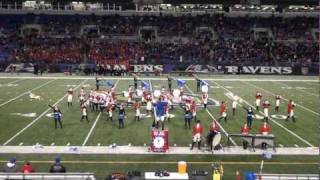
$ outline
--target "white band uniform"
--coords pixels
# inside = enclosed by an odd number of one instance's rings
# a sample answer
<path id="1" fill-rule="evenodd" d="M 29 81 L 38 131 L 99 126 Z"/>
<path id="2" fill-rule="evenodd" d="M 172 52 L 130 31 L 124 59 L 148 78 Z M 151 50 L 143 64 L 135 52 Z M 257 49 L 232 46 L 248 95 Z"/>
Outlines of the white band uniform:
<path id="1" fill-rule="evenodd" d="M 268 117 L 269 115 L 269 109 L 267 108 L 265 108 L 263 109 L 264 113 L 264 117 Z"/>
<path id="2" fill-rule="evenodd" d="M 261 99 L 260 101 L 260 99 L 256 99 L 256 106 L 260 106 Z"/>
<path id="3" fill-rule="evenodd" d="M 73 98 L 72 94 L 69 94 L 67 98 L 67 100 L 70 104 L 71 103 Z"/>
<path id="4" fill-rule="evenodd" d="M 193 142 L 200 142 L 201 140 L 201 135 L 202 134 L 198 133 L 194 135 L 193 138 Z"/>

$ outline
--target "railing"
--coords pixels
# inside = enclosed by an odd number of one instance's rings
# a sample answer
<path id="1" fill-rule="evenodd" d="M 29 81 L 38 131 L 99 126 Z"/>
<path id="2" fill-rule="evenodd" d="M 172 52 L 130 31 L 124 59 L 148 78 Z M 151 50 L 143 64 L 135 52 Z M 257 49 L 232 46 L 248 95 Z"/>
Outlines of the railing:
<path id="1" fill-rule="evenodd" d="M 7 14 L 24 14 L 28 13 L 41 14 L 47 14 L 68 15 L 72 14 L 89 15 L 93 14 L 98 15 L 108 15 L 112 14 L 127 15 L 166 15 L 166 14 L 178 16 L 186 15 L 217 14 L 226 14 L 226 16 L 255 16 L 268 17 L 273 15 L 278 16 L 294 17 L 297 16 L 306 16 L 317 17 L 318 13 L 318 7 L 314 8 L 316 10 L 307 10 L 303 11 L 291 12 L 287 12 L 285 11 L 281 13 L 275 10 L 269 11 L 265 11 L 264 8 L 259 7 L 260 9 L 254 11 L 250 8 L 242 10 L 237 11 L 233 11 L 227 12 L 223 10 L 222 6 L 212 5 L 204 5 L 190 4 L 187 6 L 176 6 L 169 8 L 164 8 L 159 5 L 152 5 L 151 8 L 138 5 L 139 4 L 131 4 L 127 7 L 123 7 L 117 4 L 107 4 L 92 8 L 93 7 L 83 6 L 79 7 L 70 5 L 62 5 L 56 4 L 42 5 L 42 6 L 38 4 L 34 7 L 25 7 L 20 3 L 14 2 L 10 4 L 5 4 L 0 0 L 0 13 Z M 231 9 L 233 7 L 228 7 Z"/>
<path id="2" fill-rule="evenodd" d="M 93 180 L 97 179 L 95 178 L 93 173 L 30 173 L 26 174 L 22 173 L 0 173 L 0 180 L 5 179 L 14 179 L 19 180 L 17 179 L 30 180 L 73 180 Z"/>

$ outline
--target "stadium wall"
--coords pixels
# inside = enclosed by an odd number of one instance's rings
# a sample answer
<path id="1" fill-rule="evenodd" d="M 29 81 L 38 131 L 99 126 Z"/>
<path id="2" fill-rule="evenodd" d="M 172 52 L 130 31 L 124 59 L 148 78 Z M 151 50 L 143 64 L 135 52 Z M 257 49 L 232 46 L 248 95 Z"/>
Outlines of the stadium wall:
<path id="1" fill-rule="evenodd" d="M 175 64 L 154 65 L 146 64 L 136 65 L 120 64 L 115 65 L 109 64 L 105 64 L 103 67 L 111 69 L 124 70 L 129 72 L 138 73 L 178 73 L 182 74 L 185 73 L 214 74 L 250 74 L 273 75 L 317 75 L 319 71 L 319 66 L 314 65 L 309 67 L 305 66 L 298 65 L 294 66 L 241 66 L 213 65 L 187 64 L 173 65 Z M 86 64 L 69 64 L 59 63 L 57 64 L 47 65 L 44 69 L 48 72 L 79 72 L 83 72 L 87 69 L 95 71 L 99 68 L 96 64 L 92 63 Z M 11 72 L 13 65 L 16 72 L 28 72 L 33 73 L 35 70 L 35 65 L 32 63 L 16 63 L 14 64 L 10 64 L 2 71 L 7 72 Z"/>

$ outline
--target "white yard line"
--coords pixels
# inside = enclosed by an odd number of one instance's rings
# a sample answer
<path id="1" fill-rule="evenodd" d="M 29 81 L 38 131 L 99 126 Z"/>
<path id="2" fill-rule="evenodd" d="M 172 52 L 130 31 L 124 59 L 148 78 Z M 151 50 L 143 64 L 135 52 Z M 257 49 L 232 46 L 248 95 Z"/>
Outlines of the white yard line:
<path id="1" fill-rule="evenodd" d="M 314 96 L 319 97 L 319 95 L 314 93 L 309 92 L 302 89 L 295 89 L 293 90 L 297 90 L 310 95 Z M 282 82 L 274 82 L 280 85 L 283 85 L 287 87 L 291 87 L 290 86 Z"/>
<path id="2" fill-rule="evenodd" d="M 99 112 L 98 116 L 97 116 L 93 125 L 90 130 L 83 143 L 82 146 L 85 146 L 91 135 L 97 123 L 100 118 L 101 114 L 101 112 Z"/>
<path id="3" fill-rule="evenodd" d="M 15 83 L 25 80 L 24 78 L 22 79 L 20 79 L 6 83 L 5 82 L 6 85 Z"/>
<path id="4" fill-rule="evenodd" d="M 311 143 L 301 137 L 292 131 L 282 125 L 276 121 L 274 120 L 270 117 L 269 116 L 270 121 L 271 121 L 289 133 L 294 136 L 298 139 L 305 143 L 306 144 L 311 147 L 314 147 Z M 233 92 L 221 85 L 213 81 L 211 82 L 215 83 L 218 86 L 222 88 L 228 92 L 230 93 L 234 93 Z M 242 98 L 245 103 L 253 108 L 256 108 L 253 106 L 245 100 Z M 264 113 L 262 111 L 258 111 L 262 114 Z"/>
<path id="5" fill-rule="evenodd" d="M 0 108 L 1 107 L 21 97 L 31 92 L 32 91 L 36 90 L 56 80 L 54 79 L 50 81 L 48 81 L 45 83 L 32 89 L 30 89 L 27 91 L 26 91 L 19 95 L 7 101 L 0 104 Z"/>
<path id="6" fill-rule="evenodd" d="M 269 82 L 273 82 L 271 81 L 278 82 L 302 82 L 300 81 L 307 82 L 319 82 L 319 80 L 315 79 L 297 79 L 299 78 L 293 79 L 274 79 L 270 78 L 266 79 L 258 78 L 253 78 L 247 77 L 249 78 L 202 78 L 200 79 L 210 81 L 210 80 L 219 81 L 246 81 Z M 63 79 L 67 80 L 74 79 L 95 79 L 95 77 L 91 76 L 82 76 L 84 77 L 78 76 L 69 77 L 59 76 L 44 76 L 40 77 L 26 76 L 20 77 L 22 76 L 10 76 L 6 77 L 4 76 L 0 76 L 0 79 L 15 79 L 19 78 L 28 79 Z M 167 77 L 139 77 L 139 79 L 144 80 L 167 80 Z M 123 76 L 116 77 L 112 76 L 110 77 L 105 77 L 102 79 L 116 80 L 120 79 L 125 80 L 132 80 L 132 77 L 121 77 Z M 188 81 L 194 81 L 194 78 L 182 77 L 181 79 Z"/>
<path id="7" fill-rule="evenodd" d="M 13 140 L 21 134 L 35 123 L 45 115 L 52 109 L 50 108 L 49 108 L 46 110 L 35 119 L 22 129 L 9 139 L 3 144 L 4 146 L 11 142 Z M 61 98 L 55 103 L 52 105 L 54 106 L 56 105 L 64 99 L 67 95 L 66 93 L 62 98 Z M 76 87 L 75 86 L 74 90 L 78 88 L 82 85 L 87 81 L 87 79 L 85 80 Z"/>
<path id="8" fill-rule="evenodd" d="M 98 115 L 95 120 L 95 121 L 86 137 L 83 143 L 82 142 L 82 146 L 85 146 L 89 139 L 96 125 L 100 118 L 101 114 L 101 113 L 100 111 Z M 119 78 L 114 85 L 114 87 L 115 89 L 118 84 L 119 82 Z"/>
<path id="9" fill-rule="evenodd" d="M 229 134 L 227 132 L 219 122 L 214 117 L 208 109 L 206 109 L 206 111 L 209 115 L 217 124 L 220 128 L 225 134 L 228 138 Z M 196 95 L 187 85 L 186 83 L 185 86 L 188 90 L 193 96 L 197 96 Z M 230 141 L 231 141 L 233 145 L 237 146 L 236 142 L 231 138 L 230 137 Z"/>
<path id="10" fill-rule="evenodd" d="M 264 91 L 265 92 L 266 92 L 274 96 L 277 95 L 272 92 L 260 87 L 248 82 L 246 82 L 247 84 L 259 89 Z M 303 109 L 312 113 L 316 115 L 320 115 L 320 114 L 314 111 L 299 104 L 297 104 L 297 106 L 302 108 Z M 288 102 L 289 100 L 283 97 L 282 98 L 282 99 Z"/>

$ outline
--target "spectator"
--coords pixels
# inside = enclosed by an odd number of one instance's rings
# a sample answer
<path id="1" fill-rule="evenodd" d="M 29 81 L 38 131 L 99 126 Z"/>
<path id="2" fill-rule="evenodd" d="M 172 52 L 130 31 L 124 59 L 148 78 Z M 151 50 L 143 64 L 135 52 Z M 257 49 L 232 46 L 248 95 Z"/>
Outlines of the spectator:
<path id="1" fill-rule="evenodd" d="M 18 168 L 16 162 L 16 158 L 11 158 L 2 168 L 1 172 L 10 172 L 8 173 L 18 172 Z"/>
<path id="2" fill-rule="evenodd" d="M 30 163 L 31 162 L 26 162 L 22 167 L 20 171 L 20 172 L 25 173 L 34 173 L 35 171 L 33 167 Z"/>
<path id="3" fill-rule="evenodd" d="M 52 173 L 66 173 L 66 171 L 65 167 L 61 164 L 61 160 L 60 157 L 56 157 L 55 159 L 55 163 L 51 166 L 49 172 Z"/>

